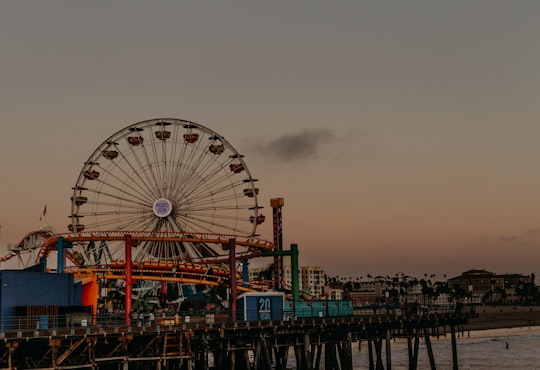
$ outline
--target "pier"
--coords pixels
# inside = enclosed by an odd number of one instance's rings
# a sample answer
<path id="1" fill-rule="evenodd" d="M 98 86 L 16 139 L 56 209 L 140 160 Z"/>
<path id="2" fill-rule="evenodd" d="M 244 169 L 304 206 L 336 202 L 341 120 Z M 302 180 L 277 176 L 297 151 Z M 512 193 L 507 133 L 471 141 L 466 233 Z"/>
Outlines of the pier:
<path id="1" fill-rule="evenodd" d="M 429 312 L 422 309 L 418 300 L 402 312 L 398 296 L 391 302 L 388 290 L 385 299 L 361 303 L 367 312 L 355 312 L 353 302 L 323 293 L 324 277 L 318 274 L 316 290 L 301 285 L 298 244 L 283 247 L 282 198 L 272 198 L 273 243 L 260 238 L 256 228 L 267 219 L 258 200 L 258 180 L 252 177 L 243 156 L 223 136 L 200 124 L 180 119 L 158 118 L 135 123 L 117 132 L 102 142 L 85 163 L 72 190 L 68 232 L 58 234 L 50 228 L 29 233 L 1 262 L 26 253 L 34 257 L 25 269 L 0 271 L 0 341 L 0 369 L 54 369 L 279 370 L 353 370 L 353 344 L 367 348 L 369 356 L 365 369 L 392 369 L 392 339 L 407 338 L 410 369 L 416 370 L 421 341 L 427 349 L 432 370 L 436 368 L 430 337 L 451 334 L 453 366 L 457 370 L 456 329 L 469 319 L 456 303 L 452 312 Z M 272 277 L 250 279 L 249 261 L 260 258 L 273 258 Z M 290 288 L 283 262 L 284 257 L 290 258 Z"/>
<path id="2" fill-rule="evenodd" d="M 394 338 L 407 338 L 409 353 L 409 369 L 416 369 L 421 341 L 427 350 L 432 370 L 436 368 L 429 338 L 448 334 L 452 336 L 452 348 L 453 368 L 458 369 L 458 358 L 456 350 L 456 329 L 468 321 L 466 315 L 454 313 L 450 314 L 428 314 L 409 316 L 386 315 L 300 318 L 295 320 L 222 321 L 191 317 L 189 322 L 165 320 L 134 324 L 97 322 L 95 317 L 86 326 L 56 327 L 24 327 L 0 331 L 0 339 L 5 342 L 0 351 L 0 369 L 90 369 L 237 370 L 286 370 L 287 364 L 299 370 L 353 370 L 352 351 L 357 346 L 367 347 L 370 359 L 362 368 L 375 370 L 392 368 L 391 343 Z"/>

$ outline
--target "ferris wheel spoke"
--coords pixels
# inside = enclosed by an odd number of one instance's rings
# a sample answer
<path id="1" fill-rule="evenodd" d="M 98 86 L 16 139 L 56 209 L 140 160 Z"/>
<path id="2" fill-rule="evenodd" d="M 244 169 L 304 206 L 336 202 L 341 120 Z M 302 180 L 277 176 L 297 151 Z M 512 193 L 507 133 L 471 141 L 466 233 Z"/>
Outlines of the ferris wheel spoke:
<path id="1" fill-rule="evenodd" d="M 116 169 L 122 174 L 123 174 L 125 179 L 133 181 L 138 188 L 139 187 L 141 192 L 148 194 L 148 196 L 156 197 L 158 195 L 157 190 L 151 186 L 152 182 L 146 171 L 144 171 L 145 165 L 141 161 L 136 152 L 131 146 L 127 151 L 131 155 L 129 156 L 122 150 L 118 151 L 121 157 L 121 161 L 113 162 Z M 136 163 L 132 163 L 131 156 Z M 124 164 L 127 168 L 125 168 L 120 164 Z M 139 180 L 134 182 L 134 178 Z M 131 171 L 128 173 L 128 169 Z"/>
<path id="2" fill-rule="evenodd" d="M 242 177 L 236 175 L 236 173 L 234 177 L 223 171 L 219 173 L 214 173 L 208 176 L 193 179 L 187 188 L 190 192 L 199 191 L 203 189 L 213 189 L 214 187 L 218 187 L 227 188 L 235 186 L 241 186 L 243 182 Z"/>
<path id="3" fill-rule="evenodd" d="M 219 182 L 219 178 L 214 181 L 210 182 L 200 181 L 199 183 L 195 184 L 189 189 L 185 189 L 185 193 L 190 200 L 199 198 L 204 197 L 212 197 L 217 193 L 223 191 L 232 191 L 235 187 L 240 185 L 240 183 L 236 184 L 224 184 Z"/>
<path id="4" fill-rule="evenodd" d="M 197 227 L 209 232 L 217 228 L 221 230 L 226 230 L 232 227 L 227 223 L 221 222 L 219 221 L 232 220 L 237 220 L 237 218 L 231 217 L 220 217 L 216 215 L 210 215 L 192 214 L 189 219 L 189 223 Z M 245 232 L 245 230 L 242 231 L 240 228 L 233 227 L 233 231 L 240 231 Z"/>
<path id="5" fill-rule="evenodd" d="M 104 216 L 100 217 L 96 217 L 100 215 L 93 214 L 94 218 L 100 221 L 92 223 L 85 226 L 90 229 L 105 230 L 115 229 L 119 228 L 125 230 L 137 230 L 137 226 L 145 223 L 140 214 L 123 214 L 120 220 L 116 214 L 114 218 Z"/>
<path id="6" fill-rule="evenodd" d="M 154 189 L 148 186 L 148 181 L 144 179 L 140 176 L 140 171 L 132 171 L 139 180 L 140 181 L 134 181 L 133 177 L 122 167 L 117 163 L 117 162 L 113 162 L 113 168 L 109 169 L 105 169 L 106 173 L 114 180 L 119 184 L 131 190 L 142 198 L 147 200 L 154 198 L 157 194 Z M 118 186 L 112 185 L 112 181 L 108 181 L 103 184 L 116 190 L 120 190 L 125 191 L 125 189 L 120 189 Z M 122 157 L 129 168 L 133 170 L 135 168 L 133 166 L 125 156 Z M 113 170 L 119 171 L 117 176 Z M 124 175 L 122 178 L 118 175 Z"/>
<path id="7" fill-rule="evenodd" d="M 227 164 L 223 164 L 216 168 L 212 171 L 207 173 L 201 171 L 199 176 L 193 176 L 186 181 L 182 188 L 184 192 L 189 194 L 198 189 L 203 189 L 212 188 L 216 184 L 218 184 L 229 179 L 229 175 L 226 171 Z"/>
<path id="8" fill-rule="evenodd" d="M 243 192 L 241 196 L 240 194 L 241 192 L 236 189 L 244 185 L 240 181 L 235 183 L 230 183 L 225 185 L 216 183 L 212 184 L 205 188 L 202 187 L 197 190 L 195 190 L 191 193 L 193 199 L 199 199 L 205 197 L 205 193 L 214 197 L 217 195 L 224 193 L 231 193 L 238 197 L 244 197 Z"/>
<path id="9" fill-rule="evenodd" d="M 182 153 L 185 155 L 187 162 L 182 162 L 182 166 L 178 166 L 178 170 L 172 181 L 173 185 L 173 188 L 182 193 L 186 193 L 185 186 L 190 180 L 194 177 L 195 171 L 191 165 L 192 158 L 195 152 L 191 150 L 188 156 L 188 151 L 187 149 Z M 187 144 L 181 144 L 187 148 Z"/>
<path id="10" fill-rule="evenodd" d="M 171 151 L 169 155 L 169 166 L 164 169 L 166 169 L 164 181 L 166 185 L 166 196 L 170 196 L 171 192 L 173 191 L 175 186 L 174 179 L 179 173 L 183 171 L 183 164 L 182 160 L 185 156 L 188 148 L 184 143 L 184 141 L 180 138 L 184 129 L 183 127 L 175 126 L 171 140 Z M 181 148 L 180 151 L 176 149 Z"/>
<path id="11" fill-rule="evenodd" d="M 195 156 L 196 152 L 192 150 L 192 155 L 191 155 L 187 164 L 187 168 L 192 170 L 190 171 L 184 171 L 184 176 L 181 180 L 182 188 L 185 192 L 189 192 L 189 189 L 193 188 L 193 183 L 202 178 L 207 176 L 205 172 L 207 167 L 203 166 L 204 160 L 208 155 L 207 150 L 199 150 L 197 156 Z M 193 175 L 198 172 L 198 177 Z M 207 164 L 210 165 L 211 163 Z"/>
<path id="12" fill-rule="evenodd" d="M 167 177 L 168 167 L 170 167 L 172 163 L 169 152 L 169 146 L 174 147 L 176 146 L 176 137 L 164 139 L 163 136 L 159 136 L 163 138 L 158 140 L 160 142 L 152 141 L 152 149 L 151 153 L 154 159 L 153 162 L 157 164 L 155 167 L 156 177 L 158 178 L 160 189 L 160 197 L 167 196 L 168 192 L 169 184 Z M 152 138 L 157 137 L 159 132 L 160 135 L 164 135 L 164 132 L 170 132 L 168 129 L 171 123 L 164 121 L 156 123 L 155 127 L 150 127 L 150 131 Z M 153 130 L 158 126 L 159 130 Z"/>
<path id="13" fill-rule="evenodd" d="M 206 149 L 203 151 L 201 151 L 196 163 L 192 164 L 190 168 L 197 169 L 198 177 L 190 176 L 182 182 L 183 186 L 188 189 L 193 186 L 190 184 L 195 180 L 203 178 L 208 178 L 212 177 L 212 172 L 216 173 L 221 170 L 221 172 L 226 165 L 219 162 L 214 158 L 208 160 L 208 150 Z M 219 163 L 218 167 L 215 165 Z"/>
<path id="14" fill-rule="evenodd" d="M 170 168 L 170 179 L 169 179 L 171 186 L 170 192 L 174 194 L 174 189 L 177 189 L 180 180 L 179 179 L 184 177 L 184 173 L 187 169 L 186 164 L 184 160 L 187 156 L 187 152 L 189 148 L 185 142 L 181 142 L 174 146 L 182 148 L 178 151 L 178 155 L 176 155 L 176 149 L 173 157 L 173 161 L 174 165 Z M 179 136 L 183 134 L 180 133 L 180 127 L 175 135 Z"/>
<path id="15" fill-rule="evenodd" d="M 149 143 L 151 144 L 147 144 L 143 141 L 141 144 L 141 149 L 144 160 L 144 165 L 140 164 L 141 168 L 145 170 L 145 175 L 147 170 L 149 174 L 148 177 L 148 183 L 155 186 L 159 194 L 163 190 L 159 188 L 160 182 L 155 172 L 158 166 L 152 166 L 151 163 L 158 163 L 151 160 L 149 152 L 152 152 L 155 148 L 154 140 Z M 148 139 L 153 139 L 152 135 L 149 135 Z M 138 156 L 137 155 L 137 159 L 140 160 Z M 148 142 L 149 140 L 145 141 Z"/>
<path id="16" fill-rule="evenodd" d="M 148 145 L 144 144 L 144 139 L 140 145 L 140 149 L 135 149 L 134 147 L 130 147 L 131 153 L 138 167 L 133 167 L 132 169 L 137 176 L 140 176 L 141 172 L 144 176 L 143 182 L 149 188 L 149 194 L 155 195 L 159 196 L 159 182 L 154 171 L 154 162 L 150 161 L 147 150 Z M 142 151 L 142 155 L 143 159 L 140 158 L 139 151 Z"/>
<path id="17" fill-rule="evenodd" d="M 192 217 L 195 219 L 201 219 L 211 220 L 209 219 L 216 220 L 223 220 L 221 221 L 230 220 L 239 220 L 238 217 L 232 216 L 227 214 L 217 213 L 210 213 L 194 212 Z"/>
<path id="18" fill-rule="evenodd" d="M 194 248 L 192 243 L 184 242 L 186 243 L 182 243 L 184 247 L 186 252 L 192 260 L 198 260 L 203 256 Z M 178 225 L 175 219 L 171 219 L 169 220 L 175 231 L 183 231 L 180 225 Z"/>
<path id="19" fill-rule="evenodd" d="M 102 210 L 104 211 L 94 212 L 83 213 L 79 216 L 82 217 L 87 216 L 102 217 L 106 217 L 111 216 L 118 217 L 120 213 L 118 211 L 112 210 Z M 122 218 L 129 217 L 136 217 L 134 216 L 140 217 L 144 213 L 137 211 L 131 211 L 123 210 L 121 214 Z"/>
<path id="20" fill-rule="evenodd" d="M 173 174 L 175 170 L 174 160 L 177 154 L 177 149 L 180 145 L 177 145 L 177 140 L 179 132 L 179 126 L 174 125 L 173 129 L 174 145 L 170 145 L 170 153 L 167 161 L 167 155 L 165 150 L 165 146 L 163 146 L 163 156 L 165 159 L 164 174 L 165 192 L 165 196 L 169 197 L 171 193 L 173 188 L 172 179 Z"/>
<path id="21" fill-rule="evenodd" d="M 162 166 L 166 166 L 166 158 L 159 155 L 157 146 L 153 139 L 155 135 L 154 127 L 151 126 L 148 128 L 149 136 L 152 137 L 151 145 L 147 144 L 143 145 L 144 149 L 150 147 L 148 151 L 146 149 L 144 152 L 147 163 L 155 163 L 159 165 L 149 167 L 153 170 L 151 172 L 155 179 L 155 184 L 163 186 L 164 184 L 161 168 Z M 162 150 L 162 151 L 166 151 L 167 142 L 165 141 L 160 145 Z M 159 196 L 163 196 L 164 189 L 160 189 Z M 160 125 L 159 121 L 156 125 Z M 154 157 L 151 160 L 150 156 Z"/>
<path id="22" fill-rule="evenodd" d="M 189 150 L 186 150 L 183 154 L 183 164 L 182 171 L 178 173 L 174 179 L 174 183 L 177 189 L 184 193 L 188 193 L 189 185 L 195 179 L 200 178 L 205 171 L 204 163 L 207 162 L 215 164 L 220 163 L 213 156 L 215 155 L 210 153 L 208 147 L 202 148 L 202 143 L 206 137 L 206 135 L 203 131 L 199 130 L 194 133 L 192 128 L 187 131 L 186 136 L 197 135 L 199 139 L 194 143 L 185 143 L 186 149 L 189 144 Z"/>
<path id="23" fill-rule="evenodd" d="M 243 207 L 240 202 L 231 202 L 234 200 L 244 200 L 243 196 L 241 197 L 237 194 L 224 194 L 220 196 L 214 196 L 210 198 L 205 197 L 201 197 L 190 199 L 190 201 L 186 203 L 186 208 L 192 209 L 196 209 L 202 206 L 206 206 L 210 205 L 212 209 L 216 209 L 226 207 L 226 209 L 230 209 L 249 208 L 249 204 Z"/>
<path id="24" fill-rule="evenodd" d="M 117 190 L 117 193 L 105 192 L 101 190 L 90 189 L 86 190 L 90 193 L 93 193 L 100 197 L 100 199 L 104 197 L 104 198 L 116 201 L 114 203 L 106 202 L 100 200 L 92 203 L 105 206 L 112 205 L 118 206 L 119 202 L 123 202 L 125 204 L 129 204 L 133 207 L 147 207 L 149 203 L 153 203 L 149 199 L 142 194 L 135 194 L 127 192 L 123 189 L 113 186 L 107 186 L 112 190 Z M 89 204 L 92 202 L 88 202 Z"/>
<path id="25" fill-rule="evenodd" d="M 192 200 L 198 200 L 204 198 L 209 198 L 210 195 L 214 199 L 218 198 L 218 196 L 223 196 L 223 194 L 228 194 L 235 198 L 242 198 L 246 197 L 235 189 L 243 185 L 241 183 L 237 183 L 235 184 L 229 184 L 225 186 L 218 187 L 214 187 L 210 188 L 211 190 L 204 189 L 200 189 L 191 193 L 190 198 Z"/>
<path id="26" fill-rule="evenodd" d="M 148 207 L 143 207 L 140 205 L 128 204 L 124 204 L 121 206 L 117 203 L 112 203 L 100 201 L 101 202 L 94 202 L 88 203 L 89 205 L 95 207 L 87 211 L 81 211 L 77 214 L 82 215 L 94 215 L 96 216 L 105 215 L 106 213 L 118 215 L 125 212 L 135 212 L 139 214 L 145 213 L 148 209 Z M 99 206 L 99 212 L 97 210 Z"/>

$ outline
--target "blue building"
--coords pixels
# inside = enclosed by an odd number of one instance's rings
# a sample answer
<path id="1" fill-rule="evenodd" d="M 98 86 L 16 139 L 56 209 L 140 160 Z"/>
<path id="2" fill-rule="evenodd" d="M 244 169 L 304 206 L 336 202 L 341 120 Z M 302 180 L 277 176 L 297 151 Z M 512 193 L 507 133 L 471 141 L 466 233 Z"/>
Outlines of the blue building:
<path id="1" fill-rule="evenodd" d="M 2 270 L 0 273 L 0 314 L 3 318 L 15 316 L 17 307 L 46 306 L 81 306 L 82 300 L 82 287 L 80 283 L 75 284 L 73 275 L 69 274 L 56 274 L 23 270 Z"/>

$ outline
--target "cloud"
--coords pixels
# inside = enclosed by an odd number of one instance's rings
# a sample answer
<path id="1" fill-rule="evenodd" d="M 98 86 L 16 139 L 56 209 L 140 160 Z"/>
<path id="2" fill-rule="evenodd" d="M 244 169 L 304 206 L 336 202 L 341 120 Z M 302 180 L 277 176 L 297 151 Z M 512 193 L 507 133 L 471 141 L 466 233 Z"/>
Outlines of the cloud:
<path id="1" fill-rule="evenodd" d="M 501 236 L 497 239 L 500 241 L 505 242 L 514 242 L 519 240 L 519 237 L 513 236 Z"/>
<path id="2" fill-rule="evenodd" d="M 295 161 L 317 159 L 325 146 L 335 142 L 337 138 L 331 130 L 325 129 L 307 129 L 294 134 L 288 134 L 266 141 L 253 142 L 251 150 L 259 154 L 276 159 L 282 160 Z"/>

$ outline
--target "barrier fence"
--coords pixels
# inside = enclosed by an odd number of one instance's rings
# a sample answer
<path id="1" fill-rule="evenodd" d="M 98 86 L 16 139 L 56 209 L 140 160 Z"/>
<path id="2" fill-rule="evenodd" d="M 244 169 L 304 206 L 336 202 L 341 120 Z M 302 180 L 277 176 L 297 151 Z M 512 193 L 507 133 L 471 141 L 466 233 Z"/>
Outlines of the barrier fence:
<path id="1" fill-rule="evenodd" d="M 378 306 L 359 308 L 352 310 L 348 308 L 337 309 L 330 312 L 318 306 L 300 308 L 280 309 L 271 311 L 263 310 L 238 310 L 237 315 L 237 322 L 248 321 L 293 321 L 302 319 L 313 318 L 366 317 L 376 318 L 380 317 L 402 319 L 425 316 L 431 314 L 451 314 L 456 312 L 451 309 L 440 309 L 429 312 L 422 310 L 410 312 L 400 309 Z M 112 313 L 102 313 L 95 315 L 83 312 L 74 312 L 58 315 L 45 314 L 17 316 L 0 316 L 0 332 L 27 330 L 47 330 L 63 328 L 100 327 L 114 327 L 127 326 L 125 320 L 125 314 L 120 311 Z M 154 312 L 133 312 L 131 316 L 131 326 L 138 327 L 152 327 L 157 325 L 162 327 L 177 326 L 185 324 L 213 324 L 228 323 L 233 322 L 231 312 L 227 310 L 216 311 L 204 310 L 191 310 L 172 312 L 168 311 Z"/>

